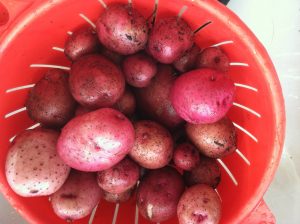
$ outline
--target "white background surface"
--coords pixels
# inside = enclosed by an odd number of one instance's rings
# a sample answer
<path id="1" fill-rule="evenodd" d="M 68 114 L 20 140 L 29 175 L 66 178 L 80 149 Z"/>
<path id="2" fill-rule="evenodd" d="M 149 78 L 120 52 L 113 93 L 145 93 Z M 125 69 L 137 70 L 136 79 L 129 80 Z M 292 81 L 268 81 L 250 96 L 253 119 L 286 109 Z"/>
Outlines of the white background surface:
<path id="1" fill-rule="evenodd" d="M 287 118 L 287 130 L 284 151 L 280 166 L 275 178 L 269 190 L 265 196 L 266 201 L 276 217 L 278 224 L 300 224 L 300 181 L 299 177 L 300 171 L 300 144 L 297 142 L 300 141 L 300 66 L 300 0 L 231 0 L 228 7 L 241 17 L 241 18 L 252 30 L 266 47 L 276 67 L 282 86 L 285 98 Z M 0 194 L 0 224 L 21 224 L 26 223 L 8 204 Z"/>

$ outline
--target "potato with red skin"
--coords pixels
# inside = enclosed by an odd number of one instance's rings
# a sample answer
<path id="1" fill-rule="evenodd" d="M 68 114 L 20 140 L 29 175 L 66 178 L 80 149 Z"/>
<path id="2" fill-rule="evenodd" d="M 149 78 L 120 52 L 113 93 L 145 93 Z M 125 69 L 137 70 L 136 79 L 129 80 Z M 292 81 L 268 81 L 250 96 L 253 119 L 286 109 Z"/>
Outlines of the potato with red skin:
<path id="1" fill-rule="evenodd" d="M 135 94 L 137 102 L 137 106 L 140 111 L 152 119 L 157 121 L 165 126 L 169 128 L 174 128 L 182 123 L 183 123 L 183 119 L 179 117 L 179 116 L 175 111 L 171 103 L 170 96 L 170 91 L 175 79 L 174 73 L 175 73 L 174 69 L 168 65 L 159 65 L 157 73 L 148 86 L 144 88 L 135 89 Z"/>
<path id="2" fill-rule="evenodd" d="M 168 17 L 156 21 L 153 28 L 150 32 L 148 41 L 147 50 L 153 58 L 162 63 L 166 64 L 170 64 L 174 62 L 178 58 L 187 50 L 191 48 L 194 42 L 194 34 L 192 30 L 186 22 L 182 18 L 174 17 Z"/>
<path id="3" fill-rule="evenodd" d="M 139 179 L 140 173 L 140 169 L 138 165 L 132 160 L 129 158 L 124 158 L 123 160 L 114 166 L 106 170 L 101 171 L 97 173 L 97 180 L 98 184 L 104 191 L 115 194 L 119 194 L 128 190 L 134 186 L 135 186 L 137 182 Z"/>
<path id="4" fill-rule="evenodd" d="M 116 110 L 109 108 L 103 108 L 74 118 L 63 128 L 57 144 L 57 150 L 59 155 L 65 163 L 75 169 L 83 171 L 93 172 L 108 169 L 122 160 L 128 153 L 133 146 L 135 137 L 133 125 L 131 123 L 123 114 Z"/>
<path id="5" fill-rule="evenodd" d="M 57 191 L 64 183 L 68 176 L 71 168 L 65 164 L 58 156 L 56 150 L 56 143 L 59 136 L 58 132 L 52 130 L 41 128 L 31 130 L 26 130 L 17 136 L 10 147 L 7 155 L 5 167 L 5 172 L 7 180 L 10 186 L 15 193 L 21 196 L 26 197 L 47 196 Z"/>
<path id="6" fill-rule="evenodd" d="M 133 115 L 135 111 L 136 106 L 136 102 L 135 97 L 131 90 L 128 88 L 126 88 L 124 93 L 121 97 L 113 107 L 122 113 L 129 117 Z"/>
<path id="7" fill-rule="evenodd" d="M 177 78 L 171 90 L 170 98 L 173 106 L 178 115 L 189 123 L 198 124 L 204 124 L 216 122 L 225 116 L 228 111 L 232 106 L 235 94 L 235 88 L 234 83 L 229 76 L 225 73 L 210 69 L 197 69 L 183 74 Z"/>
<path id="8" fill-rule="evenodd" d="M 67 57 L 72 61 L 74 61 L 83 56 L 88 54 L 95 53 L 99 50 L 100 46 L 100 43 L 96 32 L 92 27 L 88 26 L 89 27 L 83 27 L 73 32 L 68 38 L 65 43 L 64 52 Z"/>
<path id="9" fill-rule="evenodd" d="M 173 151 L 173 140 L 171 135 L 168 130 L 159 124 L 153 121 L 143 120 L 144 121 L 139 121 L 134 124 L 135 132 L 135 141 L 133 146 L 128 155 L 141 166 L 148 169 L 157 169 L 166 166 L 170 161 L 172 157 Z"/>
<path id="10" fill-rule="evenodd" d="M 66 123 L 73 117 L 75 110 L 76 106 L 76 102 L 72 96 L 69 89 L 68 82 L 69 76 L 64 71 L 56 69 L 52 69 L 47 72 L 37 83 L 31 90 L 28 97 L 26 101 L 26 106 L 29 117 L 35 121 L 49 127 L 58 127 L 62 126 Z"/>
<path id="11" fill-rule="evenodd" d="M 184 170 L 191 170 L 196 167 L 199 163 L 200 159 L 200 156 L 198 150 L 191 144 L 186 142 L 181 144 L 180 144 L 175 148 L 173 156 L 173 161 L 176 166 L 176 167 L 180 168 Z"/>
<path id="12" fill-rule="evenodd" d="M 144 53 L 136 53 L 138 54 L 127 56 L 124 60 L 122 66 L 126 81 L 129 85 L 139 88 L 146 87 L 151 81 L 157 72 L 157 65 L 155 60 L 149 56 Z"/>
<path id="13" fill-rule="evenodd" d="M 96 181 L 96 177 L 95 173 L 89 173 L 72 170 L 67 180 L 61 188 L 50 197 L 51 204 L 54 211 L 56 215 L 65 220 L 69 222 L 83 218 L 89 215 L 99 202 L 102 196 L 102 190 L 98 186 Z"/>
<path id="14" fill-rule="evenodd" d="M 144 217 L 152 222 L 162 222 L 167 220 L 171 218 L 176 215 L 176 211 L 178 202 L 180 197 L 184 190 L 184 183 L 181 176 L 178 171 L 171 167 L 165 167 L 163 168 L 149 171 L 140 183 L 138 187 L 137 194 L 137 205 L 139 209 L 140 214 Z"/>
<path id="15" fill-rule="evenodd" d="M 222 72 L 226 72 L 228 71 L 230 66 L 229 62 L 230 62 L 228 57 L 220 48 L 216 47 L 210 47 L 205 49 L 198 55 L 198 56 L 196 60 L 196 67 L 199 68 L 209 68 L 217 70 Z"/>
<path id="16" fill-rule="evenodd" d="M 100 16 L 100 17 L 96 23 L 96 27 L 98 35 L 99 40 L 105 47 L 122 55 L 126 55 L 133 54 L 143 49 L 147 43 L 148 35 L 148 28 L 146 23 L 146 19 L 136 10 L 132 6 L 128 4 L 110 4 L 106 9 Z"/>
<path id="17" fill-rule="evenodd" d="M 215 158 L 221 158 L 228 155 L 232 153 L 236 150 L 237 141 L 237 137 L 235 128 L 232 122 L 229 118 L 225 117 L 219 121 L 215 123 L 209 124 L 199 124 L 197 125 L 188 123 L 186 126 L 186 132 L 188 137 L 198 149 L 200 152 L 208 157 Z"/>
<path id="18" fill-rule="evenodd" d="M 110 107 L 116 103 L 123 94 L 125 89 L 125 80 L 121 71 L 117 66 L 107 59 L 100 55 L 87 55 L 80 58 L 72 64 L 69 82 L 71 92 L 74 98 L 84 107 L 91 109 L 97 109 L 103 107 Z"/>
<path id="19" fill-rule="evenodd" d="M 177 213 L 179 224 L 218 224 L 221 218 L 222 207 L 220 199 L 218 195 L 212 188 L 207 185 L 202 184 L 198 184 L 191 187 L 185 190 L 179 201 L 177 209 Z"/>
<path id="20" fill-rule="evenodd" d="M 109 202 L 114 203 L 120 203 L 128 201 L 132 195 L 132 194 L 134 190 L 134 188 L 130 189 L 124 192 L 117 194 L 112 193 L 104 191 L 103 192 L 103 199 Z"/>
<path id="21" fill-rule="evenodd" d="M 194 168 L 190 171 L 186 171 L 184 174 L 184 179 L 187 186 L 191 186 L 197 184 L 206 184 L 212 187 L 212 188 L 216 188 L 220 182 L 221 180 L 221 172 L 218 164 L 216 160 L 217 159 L 214 159 L 202 156 L 199 164 Z"/>
<path id="22" fill-rule="evenodd" d="M 191 70 L 195 68 L 196 66 L 196 60 L 200 52 L 200 50 L 198 46 L 194 44 L 192 48 L 189 49 L 182 55 L 173 62 L 173 66 L 179 71 L 182 72 L 186 72 Z"/>

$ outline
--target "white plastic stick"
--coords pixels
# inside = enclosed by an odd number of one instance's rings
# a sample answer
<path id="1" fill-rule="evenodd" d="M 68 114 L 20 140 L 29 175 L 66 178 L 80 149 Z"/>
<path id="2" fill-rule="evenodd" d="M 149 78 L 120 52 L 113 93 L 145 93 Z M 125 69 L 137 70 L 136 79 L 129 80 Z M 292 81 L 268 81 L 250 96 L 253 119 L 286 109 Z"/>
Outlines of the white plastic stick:
<path id="1" fill-rule="evenodd" d="M 244 84 L 238 83 L 234 83 L 236 87 L 239 87 L 248 89 L 253 91 L 258 92 L 258 89 L 254 87 Z"/>
<path id="2" fill-rule="evenodd" d="M 179 12 L 177 17 L 179 18 L 177 19 L 180 19 L 185 11 L 188 9 L 188 6 L 184 5 Z"/>
<path id="3" fill-rule="evenodd" d="M 52 47 L 53 50 L 61 52 L 64 52 L 64 48 L 56 47 Z"/>
<path id="4" fill-rule="evenodd" d="M 64 70 L 68 70 L 69 72 L 70 68 L 71 67 L 57 65 L 45 64 L 31 64 L 30 67 L 33 68 L 55 68 Z"/>
<path id="5" fill-rule="evenodd" d="M 105 0 L 98 0 L 99 2 L 103 7 L 104 8 L 106 9 L 107 8 L 107 4 L 103 1 Z"/>
<path id="6" fill-rule="evenodd" d="M 261 115 L 257 112 L 250 108 L 245 106 L 238 103 L 235 103 L 234 101 L 233 105 L 237 107 L 241 108 L 251 113 L 260 118 L 261 118 Z"/>
<path id="7" fill-rule="evenodd" d="M 22 112 L 25 111 L 26 111 L 27 108 L 25 107 L 21 107 L 23 108 L 20 108 L 14 111 L 10 112 L 6 114 L 5 114 L 4 118 L 8 118 L 12 116 Z"/>
<path id="8" fill-rule="evenodd" d="M 87 16 L 82 13 L 80 13 L 79 16 L 81 17 L 89 24 L 95 29 L 96 27 L 95 23 L 90 20 Z"/>
<path id="9" fill-rule="evenodd" d="M 212 47 L 216 47 L 220 46 L 235 43 L 231 40 L 227 41 L 225 41 L 209 46 Z"/>
<path id="10" fill-rule="evenodd" d="M 6 90 L 6 93 L 9 93 L 20 90 L 31 88 L 35 86 L 35 84 L 28 84 L 30 85 L 26 85 L 12 88 Z"/>
<path id="11" fill-rule="evenodd" d="M 236 150 L 235 152 L 245 161 L 245 163 L 249 166 L 252 164 L 250 162 L 242 152 L 237 149 Z"/>
<path id="12" fill-rule="evenodd" d="M 241 62 L 232 62 L 231 61 L 230 66 L 236 66 L 249 67 L 249 64 Z"/>
<path id="13" fill-rule="evenodd" d="M 114 216 L 113 217 L 112 224 L 116 224 L 118 214 L 119 210 L 119 203 L 117 203 L 115 207 Z"/>
<path id="14" fill-rule="evenodd" d="M 234 126 L 241 130 L 243 132 L 251 138 L 256 142 L 258 142 L 258 139 L 252 134 L 244 128 L 234 122 L 233 121 Z"/>
<path id="15" fill-rule="evenodd" d="M 217 159 L 217 160 L 224 169 L 231 179 L 236 186 L 238 185 L 238 183 L 236 179 L 232 173 L 226 165 L 221 159 Z"/>

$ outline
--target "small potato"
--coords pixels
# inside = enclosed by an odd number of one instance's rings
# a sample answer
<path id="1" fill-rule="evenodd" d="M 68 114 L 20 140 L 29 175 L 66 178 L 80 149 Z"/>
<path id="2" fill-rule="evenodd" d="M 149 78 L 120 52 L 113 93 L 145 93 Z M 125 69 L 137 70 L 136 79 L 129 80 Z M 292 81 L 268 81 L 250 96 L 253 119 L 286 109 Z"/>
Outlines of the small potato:
<path id="1" fill-rule="evenodd" d="M 74 98 L 83 106 L 90 109 L 97 109 L 103 107 L 110 107 L 116 103 L 123 94 L 125 89 L 125 80 L 121 71 L 117 66 L 107 59 L 100 55 L 87 55 L 80 58 L 72 64 L 69 82 L 71 92 Z"/>
<path id="2" fill-rule="evenodd" d="M 137 102 L 137 106 L 140 111 L 146 115 L 164 125 L 169 128 L 174 128 L 183 123 L 183 119 L 176 113 L 171 103 L 170 96 L 170 91 L 175 79 L 174 73 L 175 73 L 174 69 L 168 65 L 159 65 L 157 74 L 155 76 L 147 87 L 143 88 L 136 89 L 135 92 Z"/>
<path id="3" fill-rule="evenodd" d="M 212 188 L 216 188 L 220 182 L 221 180 L 221 172 L 218 164 L 216 160 L 214 159 L 209 158 L 205 157 L 201 157 L 200 163 L 194 168 L 190 171 L 185 172 L 184 175 L 185 182 L 187 186 L 191 186 L 197 184 L 206 184 L 212 187 Z"/>
<path id="4" fill-rule="evenodd" d="M 136 184 L 139 178 L 140 174 L 140 170 L 138 165 L 133 161 L 129 158 L 126 158 L 114 166 L 109 169 L 98 172 L 97 179 L 98 185 L 105 191 L 115 194 L 119 194 L 130 189 L 131 188 Z"/>
<path id="5" fill-rule="evenodd" d="M 40 79 L 36 85 L 32 88 L 26 101 L 26 105 L 28 114 L 31 119 L 42 124 L 46 126 L 53 127 L 58 127 L 62 126 L 70 120 L 74 114 L 76 103 L 70 92 L 69 88 L 68 83 L 69 76 L 64 71 L 56 69 L 52 69 L 47 72 L 42 79 Z"/>
<path id="6" fill-rule="evenodd" d="M 157 66 L 155 60 L 153 59 L 149 56 L 143 53 L 137 53 L 137 54 L 126 57 L 124 61 L 123 62 L 123 66 L 122 66 L 125 77 L 128 84 L 132 86 L 140 88 L 145 87 L 149 84 L 157 72 Z"/>
<path id="7" fill-rule="evenodd" d="M 194 44 L 192 48 L 189 49 L 182 55 L 173 62 L 173 66 L 179 71 L 182 72 L 186 72 L 191 70 L 195 68 L 196 66 L 196 60 L 200 52 L 200 50 L 197 45 Z"/>
<path id="8" fill-rule="evenodd" d="M 237 139 L 235 127 L 230 119 L 226 117 L 215 123 L 209 124 L 198 124 L 200 125 L 188 124 L 186 126 L 186 132 L 188 137 L 198 149 L 201 153 L 209 157 L 214 158 L 220 158 L 228 155 L 232 153 L 236 150 Z"/>
<path id="9" fill-rule="evenodd" d="M 8 152 L 6 160 L 5 169 L 6 178 L 13 191 L 17 194 L 24 197 L 47 196 L 57 191 L 64 183 L 68 176 L 71 168 L 65 164 L 58 156 L 56 152 L 56 144 L 59 134 L 58 132 L 51 130 L 40 128 L 39 129 L 29 130 L 23 132 L 15 138 Z"/>
<path id="10" fill-rule="evenodd" d="M 99 49 L 100 47 L 100 43 L 98 39 L 96 31 L 91 27 L 89 26 L 87 27 L 83 27 L 75 31 L 70 35 L 65 43 L 64 52 L 67 57 L 72 61 L 74 61 L 86 54 L 96 53 Z"/>
<path id="11" fill-rule="evenodd" d="M 164 18 L 156 21 L 153 28 L 150 33 L 148 43 L 147 49 L 150 54 L 153 58 L 162 63 L 166 64 L 170 64 L 174 62 L 178 58 L 187 50 L 191 48 L 194 42 L 194 34 L 192 30 L 186 22 L 182 19 L 178 19 L 178 17 L 167 17 L 169 18 Z"/>
<path id="12" fill-rule="evenodd" d="M 146 19 L 136 10 L 130 5 L 126 4 L 110 4 L 107 8 L 100 16 L 96 24 L 97 27 L 98 37 L 101 43 L 107 48 L 120 54 L 125 55 L 133 54 L 143 49 L 147 43 L 148 35 L 148 28 L 146 23 Z"/>
<path id="13" fill-rule="evenodd" d="M 210 47 L 205 49 L 198 55 L 198 56 L 196 60 L 196 67 L 199 68 L 209 68 L 217 70 L 223 72 L 227 72 L 229 69 L 229 59 L 228 57 L 220 48 L 216 47 Z"/>
<path id="14" fill-rule="evenodd" d="M 192 144 L 188 143 L 182 143 L 176 147 L 174 151 L 173 158 L 174 163 L 177 167 L 182 169 L 185 170 L 191 170 L 196 167 L 199 163 L 200 159 L 200 156 L 198 151 Z"/>
<path id="15" fill-rule="evenodd" d="M 121 112 L 108 108 L 104 108 L 73 118 L 62 130 L 62 131 L 58 141 L 57 148 L 58 153 L 62 159 L 74 169 L 93 172 L 108 169 L 116 164 L 125 157 L 133 146 L 134 142 L 134 129 L 130 121 Z"/>
<path id="16" fill-rule="evenodd" d="M 148 121 L 144 120 L 145 121 L 139 121 L 134 124 L 135 132 L 135 140 L 133 148 L 129 151 L 129 156 L 140 165 L 145 168 L 150 169 L 157 169 L 166 166 L 172 158 L 173 150 L 173 140 L 171 135 L 167 129 L 157 123 L 152 121 Z"/>
<path id="17" fill-rule="evenodd" d="M 134 188 L 130 189 L 124 192 L 117 194 L 111 193 L 104 191 L 103 194 L 103 199 L 109 202 L 114 203 L 120 203 L 128 201 L 132 195 L 132 194 L 134 190 Z"/>
<path id="18" fill-rule="evenodd" d="M 224 117 L 233 104 L 235 89 L 234 83 L 227 74 L 210 69 L 198 69 L 185 73 L 177 78 L 171 90 L 171 101 L 174 108 L 178 115 L 188 122 L 195 124 L 202 124 L 213 123 Z"/>
<path id="19" fill-rule="evenodd" d="M 181 197 L 179 201 L 177 209 L 177 213 L 179 224 L 218 224 L 221 218 L 221 203 L 220 199 L 218 195 L 212 188 L 207 185 L 202 184 L 198 184 L 191 187 L 186 190 Z"/>
<path id="20" fill-rule="evenodd" d="M 79 219 L 83 218 L 89 215 L 96 206 L 100 200 L 102 196 L 102 190 L 98 186 L 96 180 L 96 173 L 86 173 L 78 171 L 72 170 L 67 180 L 63 186 L 55 193 L 50 197 L 51 204 L 54 211 L 56 215 L 65 220 L 69 222 Z"/>
<path id="21" fill-rule="evenodd" d="M 162 222 L 167 220 L 171 218 L 176 215 L 176 210 L 179 199 L 184 190 L 184 184 L 181 175 L 174 168 L 170 167 L 164 167 L 164 168 L 156 170 L 149 171 L 143 179 L 138 187 L 137 194 L 137 205 L 139 209 L 140 214 L 144 217 L 152 222 Z"/>
<path id="22" fill-rule="evenodd" d="M 128 117 L 132 116 L 134 114 L 136 106 L 136 102 L 135 97 L 132 92 L 129 88 L 126 88 L 124 93 L 121 97 L 113 107 L 114 108 L 124 114 Z"/>

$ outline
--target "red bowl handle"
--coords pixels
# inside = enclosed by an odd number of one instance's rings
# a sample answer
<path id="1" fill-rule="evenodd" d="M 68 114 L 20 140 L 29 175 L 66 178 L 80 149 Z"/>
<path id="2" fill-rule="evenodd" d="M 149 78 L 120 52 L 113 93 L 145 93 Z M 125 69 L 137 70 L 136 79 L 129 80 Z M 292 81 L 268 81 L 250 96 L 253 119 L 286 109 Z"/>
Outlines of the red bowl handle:
<path id="1" fill-rule="evenodd" d="M 14 21 L 17 16 L 21 14 L 37 0 L 0 0 L 0 35 L 5 31 L 10 24 Z"/>

